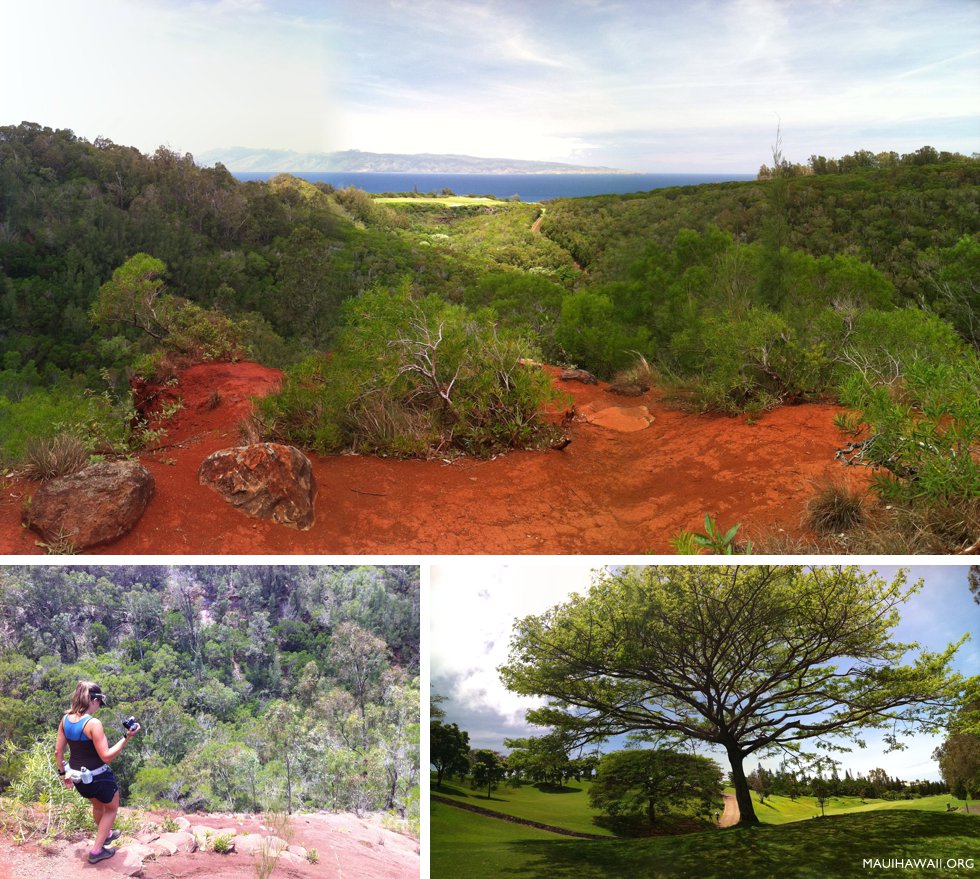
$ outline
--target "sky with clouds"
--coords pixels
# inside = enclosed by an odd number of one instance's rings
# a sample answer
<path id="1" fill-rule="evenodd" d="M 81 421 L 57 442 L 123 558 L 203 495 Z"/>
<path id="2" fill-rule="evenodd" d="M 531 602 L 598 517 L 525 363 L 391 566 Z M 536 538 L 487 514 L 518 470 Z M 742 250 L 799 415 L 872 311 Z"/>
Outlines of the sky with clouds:
<path id="1" fill-rule="evenodd" d="M 571 592 L 587 593 L 595 566 L 580 563 L 552 564 L 530 560 L 508 565 L 487 562 L 478 568 L 471 563 L 447 561 L 434 566 L 431 579 L 431 691 L 447 698 L 442 704 L 448 719 L 469 732 L 471 747 L 487 747 L 501 750 L 504 738 L 541 734 L 543 730 L 525 723 L 524 712 L 544 701 L 512 694 L 501 685 L 495 669 L 506 662 L 514 619 L 540 613 L 564 601 Z M 980 605 L 975 604 L 967 585 L 967 565 L 912 565 L 900 566 L 909 571 L 909 583 L 922 578 L 924 589 L 902 607 L 901 621 L 894 634 L 898 641 L 919 643 L 924 649 L 940 650 L 969 632 L 972 638 L 960 648 L 953 666 L 963 674 L 976 674 L 980 666 Z M 938 768 L 930 756 L 942 739 L 923 735 L 909 742 L 907 749 L 886 754 L 878 732 L 866 734 L 867 747 L 840 756 L 843 766 L 862 773 L 879 766 L 902 778 L 938 778 Z M 880 575 L 891 581 L 899 570 L 899 565 L 873 565 Z M 707 751 L 728 770 L 724 754 Z"/>
<path id="2" fill-rule="evenodd" d="M 858 149 L 912 151 L 925 144 L 970 154 L 980 146 L 980 4 L 975 0 L 732 0 L 728 2 L 656 0 L 540 0 L 533 2 L 434 0 L 35 0 L 1 5 L 0 29 L 6 37 L 0 59 L 0 125 L 27 120 L 152 151 L 161 144 L 192 154 L 232 146 L 314 152 L 347 149 L 386 152 L 434 152 L 571 162 L 651 172 L 692 171 L 754 172 L 769 156 L 780 123 L 785 156 L 803 162 L 811 153 L 838 156 Z"/>

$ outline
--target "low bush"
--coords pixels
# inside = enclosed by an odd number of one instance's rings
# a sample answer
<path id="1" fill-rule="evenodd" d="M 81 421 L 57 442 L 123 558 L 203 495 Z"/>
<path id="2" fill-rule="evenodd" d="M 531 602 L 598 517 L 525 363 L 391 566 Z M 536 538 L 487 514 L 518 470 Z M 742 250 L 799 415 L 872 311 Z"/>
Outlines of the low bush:
<path id="1" fill-rule="evenodd" d="M 681 374 L 687 377 L 682 384 L 695 408 L 725 412 L 762 411 L 782 404 L 814 399 L 826 393 L 831 384 L 834 366 L 820 345 L 810 347 L 800 342 L 787 322 L 777 314 L 760 308 L 751 308 L 741 317 L 725 314 L 708 315 L 672 338 L 670 353 Z"/>
<path id="2" fill-rule="evenodd" d="M 521 337 L 496 328 L 489 313 L 473 313 L 433 297 L 413 299 L 407 287 L 397 291 L 375 290 L 345 304 L 345 324 L 332 355 L 309 357 L 288 372 L 280 392 L 258 402 L 258 416 L 264 435 L 328 453 L 349 450 L 366 453 L 418 456 L 456 452 L 486 455 L 506 448 L 529 448 L 551 442 L 558 430 L 541 418 L 542 408 L 556 398 L 546 374 L 521 362 L 535 353 Z"/>
<path id="3" fill-rule="evenodd" d="M 940 361 L 914 360 L 889 382 L 871 371 L 856 371 L 842 384 L 841 397 L 844 404 L 860 411 L 862 423 L 869 435 L 862 449 L 864 461 L 878 468 L 873 485 L 883 499 L 898 503 L 947 502 L 980 496 L 980 359 L 976 353 L 963 348 L 956 357 Z"/>
<path id="4" fill-rule="evenodd" d="M 128 408 L 110 396 L 87 393 L 81 394 L 74 388 L 53 388 L 49 390 L 36 390 L 15 401 L 0 396 L 0 462 L 7 466 L 20 465 L 26 460 L 29 445 L 33 450 L 52 446 L 59 435 L 70 435 L 77 438 L 86 448 L 99 452 L 129 447 L 131 436 Z"/>
<path id="5" fill-rule="evenodd" d="M 16 758 L 20 772 L 6 792 L 9 798 L 0 808 L 0 828 L 18 841 L 49 841 L 59 838 L 70 838 L 75 834 L 92 826 L 91 814 L 88 802 L 77 795 L 73 788 L 66 788 L 56 770 L 53 757 L 53 740 L 38 739 L 20 753 L 10 741 L 5 744 L 2 755 L 5 763 Z"/>

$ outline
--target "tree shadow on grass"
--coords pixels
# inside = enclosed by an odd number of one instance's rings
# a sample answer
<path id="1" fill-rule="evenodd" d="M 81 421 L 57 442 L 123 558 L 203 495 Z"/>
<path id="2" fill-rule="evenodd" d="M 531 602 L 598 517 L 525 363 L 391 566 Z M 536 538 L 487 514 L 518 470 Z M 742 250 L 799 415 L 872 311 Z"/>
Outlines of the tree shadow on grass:
<path id="1" fill-rule="evenodd" d="M 597 815 L 592 819 L 595 825 L 610 831 L 618 837 L 631 838 L 641 838 L 671 836 L 689 833 L 701 832 L 713 828 L 709 823 L 689 816 L 667 814 L 660 817 L 653 825 L 646 817 L 636 815 L 618 816 Z"/>
<path id="2" fill-rule="evenodd" d="M 509 860 L 522 859 L 521 868 L 501 868 L 499 876 L 518 876 L 522 879 L 615 879 L 633 876 L 649 879 L 769 879 L 776 874 L 782 879 L 845 879 L 868 876 L 875 872 L 863 859 L 895 860 L 911 858 L 942 859 L 971 858 L 980 862 L 980 835 L 974 818 L 964 815 L 907 811 L 837 816 L 778 826 L 757 826 L 652 840 L 596 842 L 583 840 L 547 842 L 529 841 L 510 844 Z M 902 879 L 935 879 L 936 867 L 901 869 Z M 976 869 L 942 868 L 943 879 L 964 879 L 976 876 Z"/>
<path id="3" fill-rule="evenodd" d="M 584 789 L 577 787 L 573 787 L 569 785 L 562 786 L 543 782 L 532 785 L 540 792 L 550 794 L 559 794 L 582 793 Z"/>
<path id="4" fill-rule="evenodd" d="M 476 792 L 448 784 L 444 782 L 441 786 L 437 784 L 433 783 L 430 788 L 432 793 L 455 797 L 470 798 L 474 796 Z"/>

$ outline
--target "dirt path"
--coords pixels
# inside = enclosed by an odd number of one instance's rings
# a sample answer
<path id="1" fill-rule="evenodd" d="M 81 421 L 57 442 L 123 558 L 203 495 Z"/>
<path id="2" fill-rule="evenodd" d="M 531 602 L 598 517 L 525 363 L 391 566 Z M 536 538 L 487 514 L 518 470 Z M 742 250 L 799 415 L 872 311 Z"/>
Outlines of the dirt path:
<path id="1" fill-rule="evenodd" d="M 700 530 L 708 512 L 726 529 L 741 522 L 740 539 L 771 533 L 800 536 L 804 505 L 816 481 L 830 474 L 865 481 L 868 472 L 835 463 L 834 452 L 842 440 L 832 421 L 839 408 L 827 404 L 785 407 L 755 419 L 688 414 L 665 406 L 656 391 L 628 400 L 608 394 L 604 386 L 559 381 L 579 413 L 593 411 L 592 421 L 574 421 L 567 427 L 571 442 L 563 451 L 517 452 L 492 460 L 420 461 L 354 456 L 311 457 L 318 489 L 315 526 L 306 533 L 244 516 L 197 482 L 198 465 L 210 452 L 240 444 L 237 422 L 250 410 L 250 396 L 269 392 L 279 381 L 279 373 L 253 363 L 197 365 L 183 374 L 176 392 L 184 405 L 169 425 L 164 450 L 139 456 L 156 480 L 156 493 L 133 532 L 95 552 L 110 554 L 628 554 L 672 552 L 669 539 L 683 529 Z M 32 482 L 0 480 L 0 554 L 42 554 L 35 534 L 21 526 L 21 506 L 37 487 Z M 611 407 L 647 407 L 643 430 L 621 431 L 638 423 L 636 418 L 610 417 Z"/>
<path id="2" fill-rule="evenodd" d="M 720 817 L 718 824 L 719 828 L 724 828 L 733 826 L 737 824 L 740 818 L 740 812 L 735 795 L 729 794 L 724 794 L 724 809 Z"/>

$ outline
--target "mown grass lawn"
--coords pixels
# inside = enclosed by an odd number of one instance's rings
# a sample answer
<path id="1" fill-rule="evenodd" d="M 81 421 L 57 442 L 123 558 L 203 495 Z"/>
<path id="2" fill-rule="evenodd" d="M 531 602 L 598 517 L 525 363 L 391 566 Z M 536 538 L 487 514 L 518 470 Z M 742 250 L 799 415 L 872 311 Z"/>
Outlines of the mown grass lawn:
<path id="1" fill-rule="evenodd" d="M 548 787 L 542 788 L 532 785 L 525 785 L 515 788 L 504 785 L 493 792 L 491 798 L 487 798 L 485 791 L 474 790 L 465 784 L 444 782 L 442 788 L 436 787 L 433 781 L 431 793 L 461 800 L 472 805 L 533 821 L 582 833 L 613 836 L 611 831 L 593 823 L 593 818 L 597 813 L 589 807 L 588 796 L 589 782 L 572 782 L 562 788 Z"/>
<path id="2" fill-rule="evenodd" d="M 964 802 L 948 795 L 937 795 L 918 799 L 904 800 L 893 800 L 871 799 L 862 801 L 859 797 L 829 797 L 824 806 L 826 815 L 876 811 L 881 810 L 905 810 L 945 812 L 948 803 L 962 811 Z M 759 803 L 757 796 L 753 795 L 753 804 L 756 815 L 763 824 L 783 824 L 795 821 L 811 819 L 822 814 L 816 798 L 809 796 L 801 796 L 792 801 L 789 797 L 777 796 L 767 797 L 765 803 Z"/>
<path id="3" fill-rule="evenodd" d="M 956 879 L 977 876 L 980 863 L 980 836 L 976 817 L 960 814 L 894 809 L 855 814 L 844 814 L 780 825 L 716 830 L 673 837 L 600 841 L 570 839 L 434 803 L 432 809 L 430 875 L 435 879 L 465 876 L 469 879 L 497 879 L 520 876 L 524 879 L 621 879 L 627 877 L 650 879 L 843 879 L 881 875 L 900 875 L 905 879 L 941 876 Z M 943 866 L 884 868 L 865 864 L 865 859 L 878 859 L 882 864 L 913 858 L 942 860 Z M 955 860 L 973 859 L 973 866 L 955 866 Z"/>

